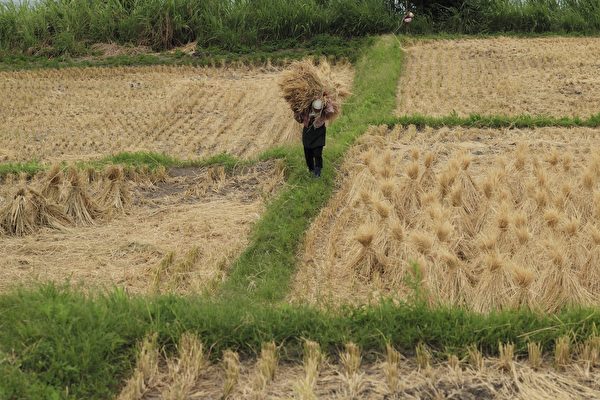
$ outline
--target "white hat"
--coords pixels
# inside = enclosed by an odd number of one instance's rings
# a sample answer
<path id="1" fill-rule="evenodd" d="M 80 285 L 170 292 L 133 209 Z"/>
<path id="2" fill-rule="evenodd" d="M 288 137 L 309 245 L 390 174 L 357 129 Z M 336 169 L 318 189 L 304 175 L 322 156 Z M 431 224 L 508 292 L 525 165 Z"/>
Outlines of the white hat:
<path id="1" fill-rule="evenodd" d="M 323 106 L 322 100 L 318 99 L 317 99 L 312 102 L 312 107 L 316 110 L 321 110 Z"/>

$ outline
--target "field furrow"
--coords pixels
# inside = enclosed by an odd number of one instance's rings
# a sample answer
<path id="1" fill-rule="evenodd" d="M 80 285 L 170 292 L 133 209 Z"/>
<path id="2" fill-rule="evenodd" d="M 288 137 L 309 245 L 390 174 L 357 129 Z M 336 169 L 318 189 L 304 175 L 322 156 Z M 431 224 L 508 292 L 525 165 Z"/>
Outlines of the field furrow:
<path id="1" fill-rule="evenodd" d="M 282 69 L 275 68 L 218 69 L 214 68 L 158 66 L 154 67 L 78 68 L 0 73 L 0 92 L 4 93 L 0 101 L 0 162 L 81 160 L 97 158 L 122 151 L 153 151 L 187 159 L 204 158 L 224 152 L 237 156 L 251 157 L 276 144 L 283 144 L 299 140 L 299 125 L 295 122 L 287 105 L 281 97 L 277 83 Z M 353 74 L 351 66 L 339 65 L 334 70 L 339 80 L 350 87 Z"/>
<path id="2" fill-rule="evenodd" d="M 518 115 L 523 114 L 553 116 L 576 116 L 584 118 L 598 113 L 600 102 L 600 65 L 597 61 L 600 57 L 600 41 L 594 38 L 554 38 L 522 39 L 502 38 L 479 39 L 420 41 L 408 46 L 405 68 L 398 90 L 397 115 L 418 114 L 433 116 L 449 115 L 454 112 L 461 116 L 472 114 L 495 115 Z"/>

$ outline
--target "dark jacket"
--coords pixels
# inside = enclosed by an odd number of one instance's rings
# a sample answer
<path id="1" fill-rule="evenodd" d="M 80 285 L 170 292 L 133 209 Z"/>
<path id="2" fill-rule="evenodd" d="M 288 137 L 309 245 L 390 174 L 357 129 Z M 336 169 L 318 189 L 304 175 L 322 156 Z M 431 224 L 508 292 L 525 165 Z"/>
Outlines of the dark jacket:
<path id="1" fill-rule="evenodd" d="M 326 136 L 326 126 L 324 125 L 316 129 L 312 123 L 307 127 L 303 127 L 302 141 L 305 148 L 311 149 L 325 146 Z"/>

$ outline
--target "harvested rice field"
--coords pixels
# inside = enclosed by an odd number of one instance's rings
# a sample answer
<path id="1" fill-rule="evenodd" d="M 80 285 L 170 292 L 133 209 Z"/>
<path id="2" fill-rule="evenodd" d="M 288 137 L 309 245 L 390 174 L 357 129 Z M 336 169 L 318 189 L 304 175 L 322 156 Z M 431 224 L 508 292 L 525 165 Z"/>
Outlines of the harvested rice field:
<path id="1" fill-rule="evenodd" d="M 95 159 L 123 151 L 152 151 L 186 159 L 203 158 L 225 152 L 240 157 L 251 157 L 274 146 L 298 140 L 299 126 L 294 120 L 288 106 L 282 98 L 277 83 L 283 69 L 274 67 L 229 69 L 215 68 L 154 66 L 150 67 L 78 68 L 8 72 L 0 73 L 0 162 L 10 162 L 36 160 L 45 162 Z M 337 79 L 350 87 L 353 79 L 353 70 L 348 64 L 332 67 Z"/>
<path id="2" fill-rule="evenodd" d="M 462 117 L 471 114 L 494 115 L 517 115 L 524 114 L 560 117 L 567 116 L 589 117 L 599 112 L 600 98 L 600 41 L 596 38 L 529 38 L 525 39 L 500 37 L 489 39 L 418 41 L 407 47 L 405 67 L 397 91 L 397 115 L 420 114 L 431 116 L 444 116 L 455 112 Z"/>
<path id="3" fill-rule="evenodd" d="M 342 168 L 338 191 L 318 216 L 307 233 L 291 297 L 295 301 L 323 304 L 360 303 L 388 296 L 405 299 L 413 295 L 418 286 L 427 302 L 464 307 L 479 312 L 525 307 L 546 312 L 555 312 L 568 305 L 599 305 L 600 300 L 600 156 L 596 150 L 600 144 L 600 130 L 588 128 L 554 128 L 501 130 L 452 128 L 418 130 L 413 126 L 390 129 L 384 126 L 371 128 L 349 152 Z"/>
<path id="4" fill-rule="evenodd" d="M 388 345 L 387 353 L 377 362 L 364 362 L 359 347 L 349 342 L 334 361 L 322 355 L 318 343 L 306 342 L 303 361 L 295 364 L 278 361 L 277 347 L 272 343 L 266 343 L 255 362 L 241 362 L 236 352 L 224 351 L 221 363 L 211 363 L 207 357 L 207 351 L 196 335 L 183 335 L 178 347 L 178 354 L 166 358 L 160 355 L 155 339 L 149 337 L 142 345 L 134 375 L 125 383 L 118 400 L 146 399 L 319 399 L 520 399 L 595 399 L 600 397 L 600 372 L 592 367 L 600 362 L 596 353 L 590 359 L 590 353 L 568 351 L 545 359 L 533 343 L 528 358 L 516 360 L 513 345 L 503 345 L 501 357 L 493 359 L 483 358 L 475 348 L 461 360 L 455 356 L 449 356 L 447 362 L 434 362 L 429 350 L 423 347 L 417 349 L 418 356 L 407 358 Z M 585 348 L 600 347 L 596 337 L 594 343 L 588 342 Z"/>
<path id="5" fill-rule="evenodd" d="M 61 284 L 67 282 L 84 289 L 121 287 L 130 293 L 197 293 L 211 290 L 223 280 L 232 260 L 237 257 L 249 242 L 249 232 L 262 213 L 266 202 L 284 182 L 284 167 L 279 161 L 270 161 L 228 172 L 221 167 L 185 168 L 148 172 L 123 171 L 120 167 L 111 167 L 103 174 L 85 174 L 71 168 L 64 173 L 57 167 L 28 182 L 16 177 L 0 185 L 0 256 L 4 261 L 0 273 L 0 291 L 5 291 L 16 284 L 29 285 L 51 281 Z"/>

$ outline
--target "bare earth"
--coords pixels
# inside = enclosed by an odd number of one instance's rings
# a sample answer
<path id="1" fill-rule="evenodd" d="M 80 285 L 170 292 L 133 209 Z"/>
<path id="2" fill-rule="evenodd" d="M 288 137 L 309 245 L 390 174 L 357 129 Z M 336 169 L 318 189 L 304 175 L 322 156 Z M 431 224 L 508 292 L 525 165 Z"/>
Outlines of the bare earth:
<path id="1" fill-rule="evenodd" d="M 600 38 L 539 38 L 535 39 L 495 38 L 491 39 L 446 40 L 420 42 L 408 47 L 405 68 L 398 89 L 398 115 L 412 114 L 416 113 L 433 116 L 448 115 L 454 111 L 462 116 L 472 114 L 495 115 L 516 115 L 520 114 L 588 117 L 600 111 Z"/>
<path id="2" fill-rule="evenodd" d="M 0 273 L 0 290 L 4 291 L 15 285 L 26 285 L 50 281 L 60 283 L 69 281 L 86 289 L 120 287 L 131 293 L 164 292 L 197 293 L 204 290 L 210 291 L 223 279 L 230 264 L 248 244 L 250 230 L 263 212 L 265 201 L 283 183 L 283 168 L 277 162 L 268 162 L 227 175 L 221 167 L 174 169 L 165 182 L 154 185 L 149 183 L 131 183 L 133 204 L 125 209 L 125 213 L 100 219 L 92 226 L 72 226 L 62 230 L 44 229 L 29 236 L 17 237 L 0 234 L 0 258 L 4 260 Z M 0 185 L 0 208 L 4 206 L 19 185 Z"/>
<path id="3" fill-rule="evenodd" d="M 492 310 L 526 307 L 551 312 L 569 304 L 600 305 L 600 144 L 600 129 L 574 129 L 546 128 L 533 130 L 447 129 L 417 131 L 415 127 L 401 128 L 373 127 L 348 154 L 343 166 L 338 190 L 307 231 L 291 296 L 292 300 L 314 303 L 359 303 L 385 296 L 404 298 L 413 294 L 415 285 L 422 287 L 422 294 L 430 301 L 486 312 Z"/>
<path id="4" fill-rule="evenodd" d="M 272 67 L 236 69 L 157 66 L 153 67 L 81 68 L 10 72 L 0 72 L 0 162 L 37 160 L 42 161 L 66 161 L 98 158 L 122 151 L 153 151 L 187 159 L 205 157 L 225 152 L 238 156 L 249 157 L 274 146 L 298 139 L 299 125 L 295 122 L 287 105 L 281 96 L 277 82 L 282 69 Z M 334 68 L 336 78 L 350 86 L 353 74 L 351 67 L 341 65 Z"/>

